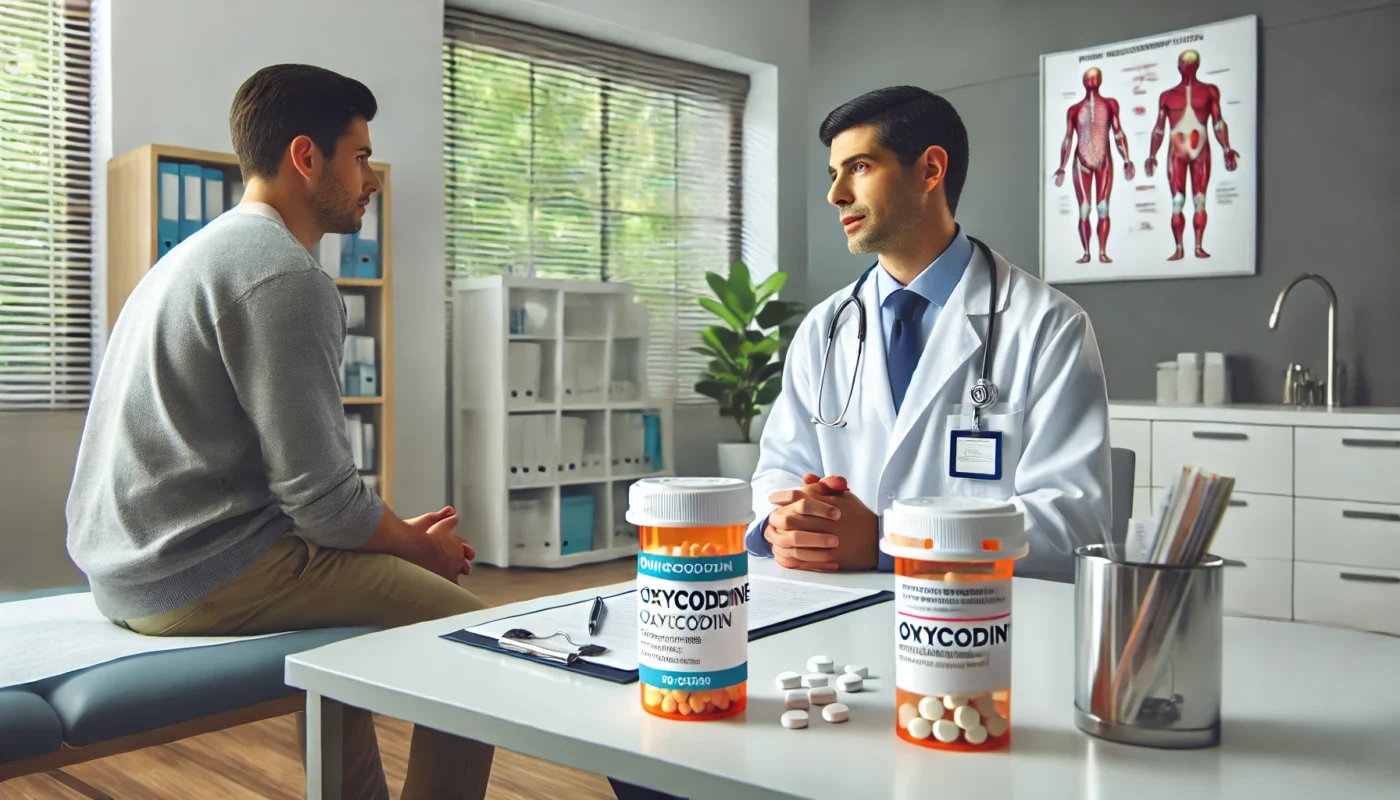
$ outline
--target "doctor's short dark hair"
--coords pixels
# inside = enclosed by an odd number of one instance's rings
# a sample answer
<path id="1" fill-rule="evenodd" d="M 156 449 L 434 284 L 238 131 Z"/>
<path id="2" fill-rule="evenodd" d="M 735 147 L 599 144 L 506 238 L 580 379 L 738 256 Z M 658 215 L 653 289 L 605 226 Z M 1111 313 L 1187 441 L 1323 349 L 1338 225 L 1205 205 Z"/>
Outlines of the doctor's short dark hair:
<path id="1" fill-rule="evenodd" d="M 929 146 L 940 146 L 949 154 L 944 186 L 950 212 L 955 213 L 967 175 L 969 152 L 967 131 L 958 113 L 946 99 L 924 89 L 913 86 L 896 86 L 871 91 L 847 102 L 830 112 L 819 128 L 820 141 L 827 147 L 842 132 L 863 125 L 874 125 L 878 143 L 895 153 L 903 165 L 910 167 Z"/>
<path id="2" fill-rule="evenodd" d="M 231 139 L 245 180 L 252 177 L 271 178 L 276 176 L 283 156 L 292 141 L 300 135 L 308 135 L 328 160 L 334 156 L 337 143 L 356 116 L 371 122 L 377 112 L 377 102 L 371 91 L 361 82 L 320 67 L 300 64 L 282 64 L 263 68 L 247 79 L 237 91 L 230 112 Z"/>

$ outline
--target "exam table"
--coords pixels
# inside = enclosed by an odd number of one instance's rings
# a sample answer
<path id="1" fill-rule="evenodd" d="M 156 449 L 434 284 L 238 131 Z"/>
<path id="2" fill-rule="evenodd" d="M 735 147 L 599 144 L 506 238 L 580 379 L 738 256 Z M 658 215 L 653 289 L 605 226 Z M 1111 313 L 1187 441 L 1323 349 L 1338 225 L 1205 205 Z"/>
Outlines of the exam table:
<path id="1" fill-rule="evenodd" d="M 58 770 L 66 766 L 302 710 L 304 693 L 284 683 L 285 657 L 376 630 L 369 627 L 350 627 L 297 632 L 210 646 L 140 654 L 23 685 L 0 689 L 0 781 L 28 774 Z"/>

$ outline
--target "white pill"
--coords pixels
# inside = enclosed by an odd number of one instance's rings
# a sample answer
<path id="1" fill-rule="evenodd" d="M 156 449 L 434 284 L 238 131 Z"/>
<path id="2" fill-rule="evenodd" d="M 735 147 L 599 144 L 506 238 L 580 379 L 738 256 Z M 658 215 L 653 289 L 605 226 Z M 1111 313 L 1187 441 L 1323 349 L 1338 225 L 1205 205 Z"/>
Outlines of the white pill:
<path id="1" fill-rule="evenodd" d="M 957 708 L 954 713 L 953 720 L 957 727 L 966 730 L 981 726 L 981 716 L 976 709 L 969 705 L 965 705 Z"/>
<path id="2" fill-rule="evenodd" d="M 849 719 L 849 707 L 841 703 L 833 703 L 823 707 L 822 712 L 823 719 L 828 722 L 837 723 L 844 722 Z"/>
<path id="3" fill-rule="evenodd" d="M 920 740 L 929 738 L 932 733 L 932 723 L 928 720 L 922 717 L 917 717 L 909 722 L 907 729 L 912 737 Z"/>
<path id="4" fill-rule="evenodd" d="M 989 716 L 984 721 L 984 726 L 988 734 L 993 737 L 998 737 L 1002 735 L 1007 731 L 1008 725 L 1007 720 L 999 716 Z"/>
<path id="5" fill-rule="evenodd" d="M 863 686 L 863 680 L 860 676 L 852 674 L 843 674 L 837 681 L 837 685 L 840 690 L 846 692 L 858 692 L 862 690 Z"/>
<path id="6" fill-rule="evenodd" d="M 783 713 L 781 717 L 781 723 L 785 728 L 792 729 L 799 729 L 808 727 L 809 717 L 808 711 L 803 710 L 788 710 Z"/>
<path id="7" fill-rule="evenodd" d="M 822 655 L 810 657 L 807 663 L 808 672 L 815 673 L 826 673 L 830 674 L 835 672 L 834 661 L 831 657 Z"/>
<path id="8" fill-rule="evenodd" d="M 828 677 L 824 674 L 818 674 L 814 673 L 803 676 L 801 680 L 801 685 L 806 688 L 823 687 L 828 685 Z"/>
<path id="9" fill-rule="evenodd" d="M 809 700 L 807 691 L 798 689 L 786 692 L 785 699 L 785 708 L 789 710 L 806 710 L 809 706 Z"/>
<path id="10" fill-rule="evenodd" d="M 965 730 L 964 737 L 968 743 L 975 745 L 979 745 L 986 741 L 988 734 L 986 727 L 979 725 Z"/>
<path id="11" fill-rule="evenodd" d="M 809 690 L 808 697 L 811 704 L 819 706 L 834 703 L 837 697 L 836 690 L 830 687 L 816 687 Z"/>
<path id="12" fill-rule="evenodd" d="M 924 718 L 930 721 L 935 721 L 943 718 L 944 714 L 944 709 L 940 698 L 933 696 L 927 696 L 920 700 L 918 707 L 918 713 Z"/>
<path id="13" fill-rule="evenodd" d="M 950 743 L 957 740 L 961 732 L 954 722 L 946 719 L 933 723 L 933 736 L 939 741 L 945 743 Z"/>
<path id="14" fill-rule="evenodd" d="M 860 665 L 851 665 L 849 664 L 844 666 L 844 673 L 846 674 L 857 675 L 863 679 L 869 677 L 869 671 L 868 667 Z"/>
<path id="15" fill-rule="evenodd" d="M 965 695 L 948 695 L 943 698 L 943 704 L 946 709 L 952 710 L 961 706 L 965 706 L 969 704 L 969 697 Z"/>
<path id="16" fill-rule="evenodd" d="M 989 717 L 997 714 L 995 703 L 990 693 L 985 693 L 973 699 L 972 704 L 983 717 Z"/>
<path id="17" fill-rule="evenodd" d="M 801 675 L 794 672 L 782 672 L 776 678 L 776 684 L 778 689 L 797 689 L 801 684 Z"/>
<path id="18" fill-rule="evenodd" d="M 898 724 L 900 728 L 908 729 L 911 721 L 920 717 L 918 709 L 913 704 L 905 703 L 898 710 Z"/>

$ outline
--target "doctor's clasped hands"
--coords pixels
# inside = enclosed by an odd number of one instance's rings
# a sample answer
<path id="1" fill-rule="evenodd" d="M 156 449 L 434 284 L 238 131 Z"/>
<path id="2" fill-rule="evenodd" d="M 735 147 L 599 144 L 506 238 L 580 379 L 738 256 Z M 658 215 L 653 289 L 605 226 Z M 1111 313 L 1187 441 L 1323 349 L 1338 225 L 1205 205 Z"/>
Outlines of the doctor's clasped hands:
<path id="1" fill-rule="evenodd" d="M 879 518 L 850 491 L 844 478 L 835 475 L 819 479 L 815 474 L 807 473 L 802 488 L 773 492 L 767 500 L 778 507 L 769 515 L 763 535 L 772 548 L 775 561 L 784 568 L 829 572 L 840 570 L 871 570 L 878 565 Z"/>

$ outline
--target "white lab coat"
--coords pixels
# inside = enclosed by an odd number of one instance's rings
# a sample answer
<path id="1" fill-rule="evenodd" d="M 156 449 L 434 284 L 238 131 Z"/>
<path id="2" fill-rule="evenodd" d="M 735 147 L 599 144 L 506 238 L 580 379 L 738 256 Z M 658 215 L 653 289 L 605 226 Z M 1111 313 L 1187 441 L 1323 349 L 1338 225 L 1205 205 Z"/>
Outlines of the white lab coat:
<path id="1" fill-rule="evenodd" d="M 762 431 L 760 458 L 753 481 L 754 508 L 759 521 L 771 513 L 770 492 L 801 486 L 803 473 L 844 476 L 855 495 L 881 517 L 895 499 L 919 496 L 971 496 L 1009 499 L 1023 510 L 1031 552 L 1016 564 L 1017 574 L 1072 576 L 1074 547 L 1108 540 L 1111 521 L 1107 391 L 1101 359 L 1088 315 L 1068 297 L 994 254 L 998 278 L 997 317 L 991 376 L 999 391 L 999 402 L 982 414 L 983 429 L 1003 432 L 1003 472 L 1000 481 L 948 477 L 949 430 L 969 428 L 972 418 L 968 391 L 980 375 L 988 318 L 990 283 L 984 255 L 975 246 L 970 263 L 936 320 L 897 417 L 893 405 L 874 276 L 866 281 L 860 293 L 867 317 L 865 352 L 844 429 L 812 423 L 827 329 L 838 305 L 850 295 L 854 282 L 816 306 L 802 322 L 788 352 L 781 392 Z M 836 420 L 850 386 L 858 329 L 856 310 L 849 305 L 839 326 L 822 402 L 824 419 Z"/>

